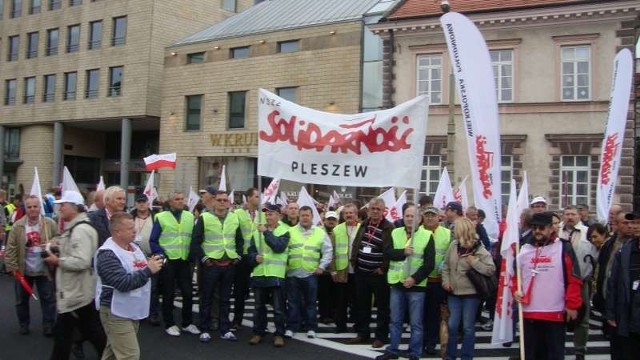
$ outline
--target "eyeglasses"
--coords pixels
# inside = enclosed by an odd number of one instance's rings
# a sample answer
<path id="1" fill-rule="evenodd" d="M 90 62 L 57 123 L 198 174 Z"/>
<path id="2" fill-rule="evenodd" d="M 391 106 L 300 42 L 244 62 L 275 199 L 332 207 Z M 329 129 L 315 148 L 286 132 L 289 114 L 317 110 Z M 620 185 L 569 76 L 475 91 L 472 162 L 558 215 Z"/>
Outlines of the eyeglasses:
<path id="1" fill-rule="evenodd" d="M 375 211 L 381 211 L 384 209 L 377 207 L 370 207 L 370 210 Z"/>

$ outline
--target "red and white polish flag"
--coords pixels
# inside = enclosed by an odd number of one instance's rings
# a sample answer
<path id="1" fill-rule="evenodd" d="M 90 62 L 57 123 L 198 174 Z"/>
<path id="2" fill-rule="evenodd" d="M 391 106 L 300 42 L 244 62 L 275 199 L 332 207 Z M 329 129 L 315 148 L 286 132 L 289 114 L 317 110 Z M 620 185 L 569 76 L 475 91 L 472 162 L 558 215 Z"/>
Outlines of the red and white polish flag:
<path id="1" fill-rule="evenodd" d="M 168 154 L 154 154 L 144 158 L 144 162 L 146 167 L 146 170 L 150 171 L 168 167 L 168 168 L 175 169 L 176 167 L 176 153 L 172 153 Z"/>

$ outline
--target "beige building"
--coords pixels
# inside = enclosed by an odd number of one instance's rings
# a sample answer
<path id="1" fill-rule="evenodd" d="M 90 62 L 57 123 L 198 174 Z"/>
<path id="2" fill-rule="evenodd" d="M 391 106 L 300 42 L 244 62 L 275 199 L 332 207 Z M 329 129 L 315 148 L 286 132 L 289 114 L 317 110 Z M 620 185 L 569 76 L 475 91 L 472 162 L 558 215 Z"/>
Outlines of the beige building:
<path id="1" fill-rule="evenodd" d="M 38 167 L 42 186 L 46 188 L 60 183 L 63 164 L 67 166 L 81 187 L 94 188 L 100 175 L 104 175 L 108 184 L 141 186 L 147 181 L 142 158 L 158 151 L 161 110 L 161 91 L 164 68 L 164 48 L 187 35 L 241 11 L 261 1 L 241 0 L 134 0 L 129 1 L 79 0 L 0 0 L 0 73 L 2 92 L 0 107 L 0 153 L 5 160 L 0 165 L 3 187 L 8 187 L 11 193 L 30 188 L 34 167 Z"/>
<path id="2" fill-rule="evenodd" d="M 633 51 L 637 39 L 639 2 L 626 0 L 608 1 L 546 0 L 505 2 L 506 6 L 486 1 L 450 0 L 451 10 L 465 13 L 479 27 L 490 49 L 499 103 L 502 154 L 501 165 L 504 196 L 509 192 L 509 179 L 513 176 L 519 183 L 527 170 L 530 196 L 541 195 L 547 198 L 553 208 L 570 204 L 587 203 L 595 211 L 596 186 L 600 162 L 601 144 L 608 110 L 613 59 L 620 48 L 627 47 Z M 434 194 L 443 165 L 454 168 L 452 181 L 457 184 L 469 173 L 469 164 L 460 107 L 455 108 L 455 136 L 449 140 L 448 134 L 451 65 L 439 18 L 442 14 L 439 1 L 407 0 L 394 9 L 382 22 L 368 27 L 384 38 L 385 68 L 384 98 L 385 106 L 392 106 L 424 93 L 431 99 L 427 144 L 424 158 L 422 191 Z M 632 104 L 630 108 L 615 199 L 629 209 L 633 203 L 634 141 L 635 118 Z"/>
<path id="3" fill-rule="evenodd" d="M 387 1 L 380 7 L 375 7 L 379 0 L 276 0 L 262 3 L 186 38 L 166 49 L 160 135 L 160 153 L 177 152 L 177 170 L 161 170 L 160 192 L 219 184 L 222 165 L 226 165 L 228 190 L 243 191 L 259 183 L 256 175 L 257 157 L 257 134 L 258 88 L 264 88 L 303 106 L 331 112 L 356 113 L 365 108 L 377 108 L 382 106 L 382 41 L 365 28 L 365 22 L 379 19 L 382 10 L 391 4 Z M 378 85 L 363 87 L 363 72 L 370 67 L 378 78 Z M 300 188 L 300 184 L 285 181 L 280 188 L 295 197 Z M 347 197 L 355 196 L 355 189 L 337 189 Z M 327 187 L 312 187 L 311 191 L 322 192 Z M 265 187 L 270 179 L 264 179 Z"/>

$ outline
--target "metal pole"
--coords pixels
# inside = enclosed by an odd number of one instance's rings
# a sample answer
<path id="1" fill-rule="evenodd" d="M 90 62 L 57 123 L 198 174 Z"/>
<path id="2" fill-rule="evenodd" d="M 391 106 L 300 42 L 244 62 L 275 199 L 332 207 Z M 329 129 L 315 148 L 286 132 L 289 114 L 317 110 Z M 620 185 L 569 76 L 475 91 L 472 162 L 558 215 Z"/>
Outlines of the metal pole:
<path id="1" fill-rule="evenodd" d="M 63 140 L 64 128 L 63 124 L 59 122 L 54 122 L 54 128 L 53 155 L 52 178 L 52 186 L 56 187 L 60 185 L 61 181 L 63 158 Z"/>
<path id="2" fill-rule="evenodd" d="M 2 181 L 4 173 L 4 169 L 5 149 L 5 128 L 4 126 L 0 126 L 0 188 L 5 188 L 3 183 Z"/>
<path id="3" fill-rule="evenodd" d="M 131 120 L 127 118 L 123 118 L 121 122 L 121 148 L 120 171 L 120 184 L 123 189 L 127 190 L 129 183 L 129 165 L 130 159 L 131 141 L 132 133 L 131 124 Z"/>

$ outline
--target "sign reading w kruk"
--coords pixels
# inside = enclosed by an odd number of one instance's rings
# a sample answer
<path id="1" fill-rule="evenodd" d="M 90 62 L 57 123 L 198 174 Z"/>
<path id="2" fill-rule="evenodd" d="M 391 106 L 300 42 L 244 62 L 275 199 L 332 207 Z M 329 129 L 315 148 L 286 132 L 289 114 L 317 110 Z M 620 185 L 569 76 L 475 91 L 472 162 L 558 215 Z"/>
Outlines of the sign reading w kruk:
<path id="1" fill-rule="evenodd" d="M 394 186 L 414 188 L 420 181 L 422 158 L 424 150 L 427 123 L 428 101 L 423 95 L 391 109 L 351 115 L 329 113 L 306 108 L 285 100 L 261 88 L 259 94 L 258 175 L 309 183 L 346 186 L 367 186 L 371 187 Z"/>

